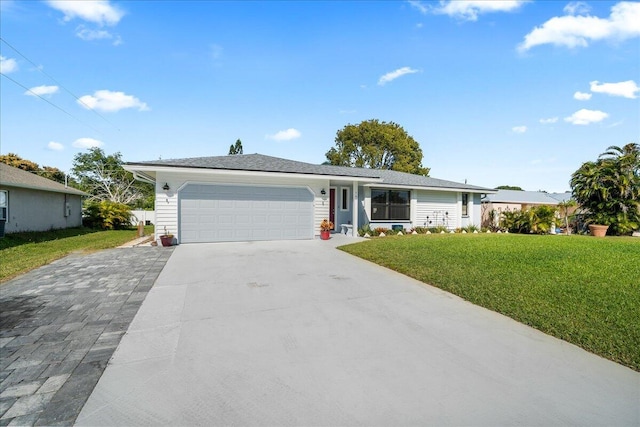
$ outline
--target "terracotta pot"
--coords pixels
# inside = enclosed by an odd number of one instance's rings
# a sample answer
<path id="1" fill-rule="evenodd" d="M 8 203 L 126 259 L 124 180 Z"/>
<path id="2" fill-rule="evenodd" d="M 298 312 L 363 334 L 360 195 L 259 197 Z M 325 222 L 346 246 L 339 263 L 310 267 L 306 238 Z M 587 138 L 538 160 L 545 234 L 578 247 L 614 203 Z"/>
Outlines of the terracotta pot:
<path id="1" fill-rule="evenodd" d="M 320 238 L 323 240 L 329 240 L 330 238 L 330 231 L 328 230 L 321 230 L 320 233 Z"/>
<path id="2" fill-rule="evenodd" d="M 607 229 L 610 227 L 607 225 L 590 224 L 589 226 L 590 234 L 595 237 L 603 237 L 606 235 Z"/>
<path id="3" fill-rule="evenodd" d="M 173 236 L 160 236 L 160 241 L 161 239 L 162 246 L 169 247 L 167 246 L 172 246 L 173 240 Z"/>

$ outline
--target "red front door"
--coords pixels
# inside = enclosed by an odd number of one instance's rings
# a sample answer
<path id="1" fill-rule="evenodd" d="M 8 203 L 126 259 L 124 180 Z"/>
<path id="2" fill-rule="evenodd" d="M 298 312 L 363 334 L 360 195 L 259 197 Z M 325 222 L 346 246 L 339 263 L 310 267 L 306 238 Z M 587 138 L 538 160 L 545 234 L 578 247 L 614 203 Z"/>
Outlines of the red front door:
<path id="1" fill-rule="evenodd" d="M 335 229 L 335 189 L 331 188 L 333 189 L 330 189 L 330 198 L 329 203 L 330 201 L 329 212 L 329 218 L 330 222 L 334 224 L 334 228 L 332 229 Z"/>

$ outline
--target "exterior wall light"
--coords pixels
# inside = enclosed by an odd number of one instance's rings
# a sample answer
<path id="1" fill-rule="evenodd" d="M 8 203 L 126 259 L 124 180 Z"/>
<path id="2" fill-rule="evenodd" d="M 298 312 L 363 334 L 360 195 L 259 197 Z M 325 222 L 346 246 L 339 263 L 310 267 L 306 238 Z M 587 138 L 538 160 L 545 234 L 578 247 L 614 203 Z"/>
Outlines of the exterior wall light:
<path id="1" fill-rule="evenodd" d="M 165 183 L 163 187 L 162 187 L 164 191 L 169 191 L 170 189 L 170 187 L 168 183 Z"/>

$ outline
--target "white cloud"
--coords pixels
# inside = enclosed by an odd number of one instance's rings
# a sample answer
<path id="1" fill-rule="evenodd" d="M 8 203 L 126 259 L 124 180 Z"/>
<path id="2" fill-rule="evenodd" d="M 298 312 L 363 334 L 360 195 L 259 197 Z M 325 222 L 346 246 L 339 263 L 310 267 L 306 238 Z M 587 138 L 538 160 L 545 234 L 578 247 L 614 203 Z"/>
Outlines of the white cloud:
<path id="1" fill-rule="evenodd" d="M 437 14 L 443 14 L 460 19 L 471 21 L 477 21 L 479 14 L 499 12 L 511 12 L 516 10 L 528 1 L 526 0 L 469 0 L 461 1 L 459 0 L 445 1 L 440 0 L 439 7 L 434 8 L 433 12 Z"/>
<path id="2" fill-rule="evenodd" d="M 423 5 L 420 1 L 413 0 L 409 0 L 408 2 L 410 5 L 421 13 L 423 14 L 427 14 L 429 10 L 427 6 Z"/>
<path id="3" fill-rule="evenodd" d="M 518 133 L 521 134 L 526 132 L 527 130 L 527 126 L 516 126 L 511 128 L 514 133 Z"/>
<path id="4" fill-rule="evenodd" d="M 11 58 L 7 58 L 3 56 L 0 56 L 0 72 L 4 74 L 8 74 L 12 72 L 17 71 L 18 67 L 18 65 L 15 59 Z"/>
<path id="5" fill-rule="evenodd" d="M 591 123 L 595 123 L 599 122 L 603 120 L 609 116 L 607 113 L 597 110 L 582 109 L 565 118 L 564 120 L 575 125 L 587 125 Z"/>
<path id="6" fill-rule="evenodd" d="M 78 148 L 84 149 L 96 147 L 102 147 L 104 143 L 100 141 L 92 138 L 79 138 L 72 143 L 73 147 Z"/>
<path id="7" fill-rule="evenodd" d="M 589 100 L 592 96 L 592 94 L 580 92 L 581 91 L 578 91 L 573 94 L 574 99 L 583 101 L 585 100 Z"/>
<path id="8" fill-rule="evenodd" d="M 76 30 L 76 36 L 84 40 L 88 41 L 104 39 L 112 39 L 114 35 L 105 30 L 99 30 L 89 29 L 83 26 L 79 26 Z"/>
<path id="9" fill-rule="evenodd" d="M 85 0 L 81 1 L 73 0 L 48 0 L 47 4 L 51 7 L 64 13 L 64 21 L 70 21 L 77 18 L 100 25 L 100 26 L 107 25 L 112 26 L 117 24 L 124 15 L 124 12 L 115 6 L 111 5 L 108 0 Z"/>
<path id="10" fill-rule="evenodd" d="M 378 81 L 378 85 L 383 85 L 396 79 L 404 75 L 409 74 L 417 73 L 420 71 L 407 67 L 403 67 L 394 71 L 387 73 L 381 77 Z"/>
<path id="11" fill-rule="evenodd" d="M 40 85 L 42 86 L 33 87 L 28 90 L 24 94 L 28 96 L 38 96 L 51 95 L 58 92 L 59 88 L 59 87 L 54 85 L 52 86 Z"/>
<path id="12" fill-rule="evenodd" d="M 50 141 L 47 146 L 48 149 L 55 151 L 60 151 L 64 149 L 64 148 L 63 144 L 57 143 L 59 142 Z"/>
<path id="13" fill-rule="evenodd" d="M 113 40 L 113 45 L 116 46 L 122 44 L 122 40 L 119 35 L 115 35 L 108 31 L 101 29 L 93 29 L 87 28 L 83 25 L 79 25 L 76 29 L 75 35 L 79 38 L 86 41 L 101 40 Z"/>
<path id="14" fill-rule="evenodd" d="M 619 2 L 611 8 L 611 14 L 607 19 L 588 15 L 577 15 L 569 14 L 564 16 L 552 18 L 526 35 L 523 42 L 518 46 L 518 50 L 522 52 L 539 45 L 550 44 L 572 48 L 577 47 L 587 47 L 590 41 L 607 40 L 623 40 L 640 36 L 640 2 Z M 565 12 L 585 12 L 584 8 L 565 9 Z"/>
<path id="15" fill-rule="evenodd" d="M 583 2 L 579 1 L 575 1 L 566 5 L 563 10 L 566 14 L 571 15 L 581 15 L 588 14 L 591 10 L 590 6 Z"/>
<path id="16" fill-rule="evenodd" d="M 92 95 L 86 95 L 79 98 L 79 102 L 83 107 L 97 110 L 105 112 L 116 112 L 123 109 L 132 108 L 136 108 L 140 111 L 145 111 L 149 110 L 148 105 L 132 95 L 128 95 L 123 92 L 117 92 L 106 90 L 98 90 Z"/>
<path id="17" fill-rule="evenodd" d="M 594 81 L 590 82 L 590 91 L 598 93 L 604 93 L 613 96 L 619 96 L 627 98 L 633 99 L 637 98 L 636 92 L 640 92 L 640 87 L 632 80 L 622 82 L 614 83 L 604 83 L 600 84 L 598 81 Z"/>
<path id="18" fill-rule="evenodd" d="M 285 130 L 280 131 L 272 135 L 267 135 L 266 137 L 273 140 L 278 141 L 287 141 L 295 139 L 301 137 L 301 132 L 294 128 L 290 128 Z"/>
<path id="19" fill-rule="evenodd" d="M 552 124 L 557 122 L 558 121 L 558 117 L 553 117 L 551 118 L 543 118 L 539 120 L 540 123 L 545 124 Z"/>

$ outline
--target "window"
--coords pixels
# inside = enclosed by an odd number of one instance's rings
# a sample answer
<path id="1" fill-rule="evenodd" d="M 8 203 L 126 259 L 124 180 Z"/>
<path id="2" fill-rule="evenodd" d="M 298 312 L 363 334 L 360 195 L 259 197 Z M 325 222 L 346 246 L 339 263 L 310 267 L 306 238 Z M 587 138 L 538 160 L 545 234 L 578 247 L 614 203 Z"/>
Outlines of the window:
<path id="1" fill-rule="evenodd" d="M 469 194 L 467 193 L 463 193 L 462 196 L 462 216 L 468 216 L 468 202 Z"/>
<path id="2" fill-rule="evenodd" d="M 0 220 L 2 220 L 6 221 L 8 217 L 7 215 L 8 205 L 8 195 L 7 191 L 3 190 L 0 190 Z"/>
<path id="3" fill-rule="evenodd" d="M 372 189 L 371 196 L 371 216 L 372 220 L 410 220 L 410 191 L 386 190 Z"/>
<path id="4" fill-rule="evenodd" d="M 348 211 L 349 209 L 349 188 L 344 187 L 346 188 L 342 188 L 341 195 L 341 210 L 344 211 Z"/>

